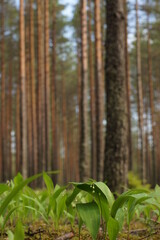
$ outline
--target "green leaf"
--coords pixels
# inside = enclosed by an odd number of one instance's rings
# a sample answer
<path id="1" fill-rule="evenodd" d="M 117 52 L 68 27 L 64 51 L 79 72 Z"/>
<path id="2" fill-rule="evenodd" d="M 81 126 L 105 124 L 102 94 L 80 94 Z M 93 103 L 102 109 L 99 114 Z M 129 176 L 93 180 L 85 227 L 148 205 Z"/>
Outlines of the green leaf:
<path id="1" fill-rule="evenodd" d="M 117 237 L 119 232 L 119 225 L 118 221 L 111 217 L 110 216 L 108 222 L 107 227 L 109 238 L 111 240 L 116 240 Z"/>
<path id="2" fill-rule="evenodd" d="M 114 197 L 112 193 L 106 184 L 102 182 L 95 182 L 94 185 L 97 186 L 98 190 L 100 190 L 104 195 L 108 201 L 110 207 L 112 207 L 113 204 L 115 200 L 114 201 Z"/>
<path id="3" fill-rule="evenodd" d="M 70 205 L 74 200 L 80 191 L 80 189 L 79 189 L 76 187 L 75 187 L 72 193 L 68 198 L 67 196 L 66 202 L 66 206 L 69 207 Z"/>
<path id="4" fill-rule="evenodd" d="M 76 205 L 77 210 L 80 216 L 80 217 L 85 224 L 89 231 L 93 239 L 96 239 L 99 229 L 100 225 L 100 212 L 98 206 L 95 202 L 91 202 L 89 203 L 81 203 Z"/>
<path id="5" fill-rule="evenodd" d="M 0 184 L 0 195 L 1 195 L 5 192 L 11 189 L 10 188 L 8 185 L 4 184 Z"/>
<path id="6" fill-rule="evenodd" d="M 14 235 L 14 240 L 24 240 L 25 235 L 24 234 L 24 228 L 21 222 L 19 220 L 18 223 L 16 225 Z"/>
<path id="7" fill-rule="evenodd" d="M 50 196 L 52 192 L 54 188 L 54 187 L 52 179 L 48 176 L 49 175 L 44 172 L 43 174 L 43 178 L 47 188 L 49 194 Z"/>
<path id="8" fill-rule="evenodd" d="M 14 235 L 11 230 L 9 230 L 7 231 L 8 239 L 9 240 L 14 240 Z"/>
<path id="9" fill-rule="evenodd" d="M 16 186 L 15 186 L 12 190 L 4 200 L 1 206 L 0 207 L 0 216 L 4 213 L 8 205 L 12 200 L 19 192 L 19 191 L 23 189 L 23 187 L 24 187 L 30 183 L 43 175 L 43 173 L 39 173 L 41 174 L 37 174 L 28 178 L 27 179 L 22 181 Z M 56 174 L 59 172 L 57 171 L 52 171 L 48 173 L 52 174 Z"/>

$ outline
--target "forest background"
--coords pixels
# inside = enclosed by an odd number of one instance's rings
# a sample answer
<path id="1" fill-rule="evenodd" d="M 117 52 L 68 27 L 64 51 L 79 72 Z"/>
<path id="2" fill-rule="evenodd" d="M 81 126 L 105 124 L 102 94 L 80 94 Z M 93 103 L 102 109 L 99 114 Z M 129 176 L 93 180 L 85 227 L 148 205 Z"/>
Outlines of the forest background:
<path id="1" fill-rule="evenodd" d="M 107 122 L 107 114 L 106 110 L 107 100 L 105 86 L 107 77 L 105 73 L 105 61 L 107 53 L 105 48 L 106 34 L 106 1 L 101 1 L 98 14 L 95 10 L 95 5 L 92 1 L 88 1 L 88 5 L 83 10 L 77 0 L 68 3 L 73 5 L 66 7 L 66 2 L 58 1 L 24 1 L 24 15 L 20 10 L 19 2 L 1 0 L 0 11 L 1 30 L 0 35 L 1 49 L 0 53 L 1 71 L 1 121 L 0 144 L 1 148 L 0 165 L 0 176 L 2 181 L 12 178 L 18 171 L 22 172 L 24 177 L 43 171 L 60 169 L 60 173 L 57 177 L 53 177 L 54 182 L 65 183 L 69 181 L 77 181 L 92 178 L 99 180 L 105 180 L 106 176 L 115 176 L 117 171 L 122 172 L 112 165 L 113 170 L 106 167 L 105 141 Z M 128 19 L 128 27 L 125 32 L 126 86 L 126 96 L 128 123 L 128 139 L 127 150 L 129 154 L 127 168 L 140 176 L 143 182 L 147 181 L 153 185 L 160 182 L 159 172 L 160 164 L 160 135 L 159 131 L 160 123 L 159 95 L 160 87 L 160 75 L 159 64 L 160 58 L 159 47 L 160 41 L 159 28 L 160 24 L 159 19 L 160 10 L 159 1 L 133 1 L 128 1 L 125 14 Z M 88 74 L 84 82 L 83 67 L 83 46 L 86 50 L 87 66 L 86 70 Z M 82 37 L 83 27 L 87 29 L 84 46 Z M 85 16 L 86 26 L 81 25 L 81 16 Z M 100 37 L 100 46 L 96 37 L 97 31 Z M 120 181 L 121 185 L 125 181 Z M 98 68 L 100 63 L 100 71 Z"/>

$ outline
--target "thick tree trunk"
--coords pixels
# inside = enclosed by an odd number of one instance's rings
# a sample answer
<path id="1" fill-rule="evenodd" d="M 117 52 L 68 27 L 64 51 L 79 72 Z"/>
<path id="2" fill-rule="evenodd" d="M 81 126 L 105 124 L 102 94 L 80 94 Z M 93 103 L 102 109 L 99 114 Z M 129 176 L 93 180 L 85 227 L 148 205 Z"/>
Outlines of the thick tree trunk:
<path id="1" fill-rule="evenodd" d="M 97 177 L 98 181 L 103 179 L 103 175 L 104 155 L 104 136 L 103 129 L 104 109 L 104 90 L 103 77 L 102 72 L 103 74 L 102 67 L 102 46 L 101 27 L 101 23 L 100 4 L 100 0 L 95 0 L 95 56 L 96 76 L 96 103 L 96 139 L 97 139 L 96 143 L 96 147 L 97 151 L 96 150 L 97 156 Z"/>
<path id="2" fill-rule="evenodd" d="M 81 3 L 81 35 L 81 48 L 82 54 L 81 52 L 82 63 L 82 67 L 81 69 L 82 73 L 81 94 L 81 101 L 80 106 L 81 110 L 81 123 L 80 144 L 80 180 L 83 181 L 87 180 L 91 175 L 91 171 L 90 167 L 91 167 L 89 155 L 89 145 L 88 118 L 88 56 L 87 51 L 88 53 L 87 42 L 87 2 L 86 0 L 82 0 Z"/>
<path id="3" fill-rule="evenodd" d="M 125 27 L 124 23 L 125 19 L 124 12 L 124 5 L 123 1 L 119 0 L 112 1 L 108 0 L 107 3 L 107 33 L 106 50 L 107 54 L 106 65 L 106 72 L 107 100 L 107 125 L 106 146 L 105 153 L 104 176 L 104 180 L 106 180 L 108 185 L 112 191 L 121 192 L 123 187 L 126 185 L 127 177 L 126 167 L 127 163 L 127 125 L 126 92 L 125 65 L 125 48 L 124 39 Z"/>
<path id="4" fill-rule="evenodd" d="M 24 178 L 28 177 L 27 176 L 27 116 L 26 97 L 26 85 L 25 66 L 25 33 L 24 14 L 24 4 L 23 0 L 20 0 L 20 70 L 21 88 L 21 95 L 22 113 L 22 173 Z"/>
<path id="5" fill-rule="evenodd" d="M 96 142 L 96 128 L 95 109 L 95 81 L 94 77 L 93 60 L 93 52 L 92 47 L 93 49 L 92 38 L 92 19 L 91 4 L 91 0 L 88 0 L 88 37 L 89 55 L 89 72 L 90 90 L 90 99 L 91 117 L 91 169 L 92 177 L 93 179 L 97 179 L 97 158 L 96 151 L 97 153 Z"/>
<path id="6" fill-rule="evenodd" d="M 137 48 L 136 46 L 137 56 L 137 83 L 138 101 L 138 109 L 139 127 L 139 134 L 141 150 L 140 161 L 141 159 L 140 170 L 140 174 L 143 184 L 145 181 L 146 173 L 145 175 L 146 170 L 145 161 L 145 138 L 144 134 L 143 117 L 143 91 L 142 84 L 141 67 L 141 55 L 140 38 L 139 26 L 138 11 L 138 0 L 136 0 L 136 25 L 137 43 Z"/>

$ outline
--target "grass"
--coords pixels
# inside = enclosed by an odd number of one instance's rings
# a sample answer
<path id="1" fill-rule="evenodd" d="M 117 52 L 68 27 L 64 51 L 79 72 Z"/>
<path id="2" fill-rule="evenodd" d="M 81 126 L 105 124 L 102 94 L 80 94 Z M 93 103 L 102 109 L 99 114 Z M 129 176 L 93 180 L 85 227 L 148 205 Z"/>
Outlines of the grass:
<path id="1" fill-rule="evenodd" d="M 121 194 L 115 199 L 107 185 L 102 182 L 89 181 L 84 183 L 73 182 L 65 186 L 54 185 L 48 173 L 42 173 L 24 180 L 19 173 L 12 181 L 5 184 L 0 184 L 0 235 L 1 239 L 17 240 L 30 239 L 94 239 L 111 239 L 109 240 L 124 239 L 153 239 L 157 237 L 160 231 L 160 227 L 159 223 L 160 217 L 160 187 L 157 185 L 154 190 L 150 190 L 148 187 L 144 188 L 131 189 Z M 46 187 L 42 190 L 34 190 L 27 185 L 39 177 L 43 177 Z"/>

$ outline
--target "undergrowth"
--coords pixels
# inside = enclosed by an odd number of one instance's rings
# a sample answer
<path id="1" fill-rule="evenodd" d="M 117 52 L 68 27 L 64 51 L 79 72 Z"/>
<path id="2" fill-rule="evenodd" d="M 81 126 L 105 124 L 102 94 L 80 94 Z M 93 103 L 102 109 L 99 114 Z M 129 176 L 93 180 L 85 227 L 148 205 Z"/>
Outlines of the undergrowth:
<path id="1" fill-rule="evenodd" d="M 85 226 L 93 240 L 96 240 L 101 231 L 101 239 L 106 239 L 115 240 L 124 234 L 124 226 L 127 231 L 125 234 L 126 239 L 130 239 L 131 230 L 133 221 L 137 221 L 145 223 L 149 228 L 154 225 L 159 224 L 160 216 L 160 187 L 157 185 L 154 190 L 150 190 L 149 185 L 143 186 L 139 186 L 134 189 L 130 189 L 119 195 L 116 199 L 105 183 L 101 182 L 97 182 L 93 180 L 83 183 L 72 182 L 65 186 L 54 186 L 49 173 L 44 173 L 36 175 L 24 180 L 20 173 L 11 181 L 5 184 L 0 184 L 0 216 L 1 238 L 2 240 L 6 234 L 9 240 L 21 240 L 25 239 L 26 227 L 27 223 L 34 223 L 42 220 L 46 225 L 54 224 L 55 231 L 59 230 L 60 226 L 70 223 L 72 229 L 78 226 L 79 235 L 80 237 L 84 226 Z M 30 187 L 28 185 L 39 177 L 43 177 L 46 187 L 42 190 L 34 190 Z"/>

